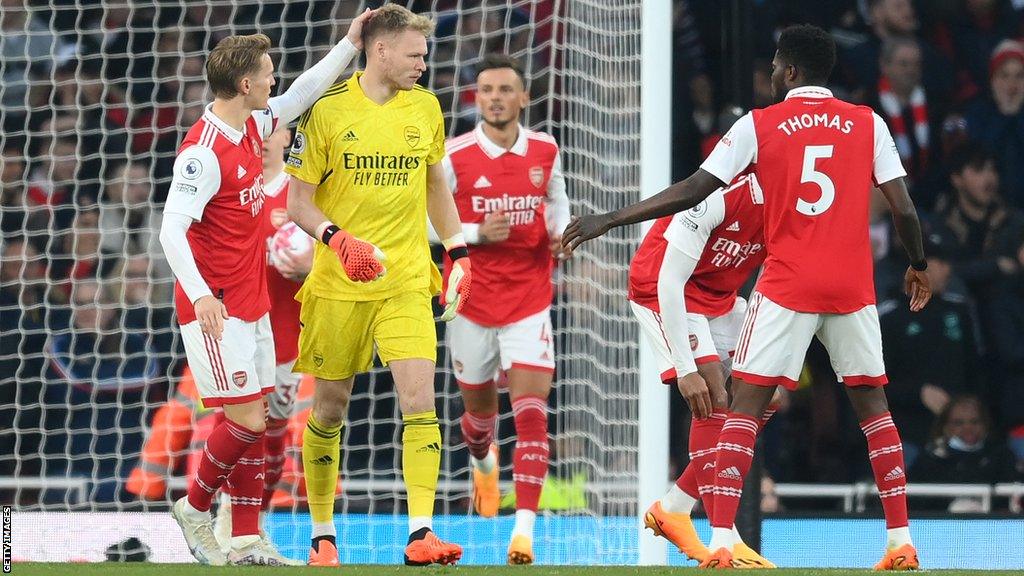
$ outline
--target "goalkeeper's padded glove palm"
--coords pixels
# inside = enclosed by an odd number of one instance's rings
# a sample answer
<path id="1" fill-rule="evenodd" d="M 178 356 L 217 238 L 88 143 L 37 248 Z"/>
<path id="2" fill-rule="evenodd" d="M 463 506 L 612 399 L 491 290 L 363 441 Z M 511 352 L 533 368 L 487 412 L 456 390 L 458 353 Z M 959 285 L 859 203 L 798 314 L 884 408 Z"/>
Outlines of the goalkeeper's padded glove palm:
<path id="1" fill-rule="evenodd" d="M 328 245 L 335 251 L 348 278 L 355 282 L 371 282 L 383 276 L 386 271 L 382 263 L 385 258 L 384 253 L 371 243 L 361 240 L 343 230 L 339 230 L 330 238 Z"/>
<path id="2" fill-rule="evenodd" d="M 447 322 L 453 320 L 469 298 L 471 281 L 471 266 L 469 257 L 465 256 L 454 260 L 445 294 L 445 309 L 440 319 Z"/>

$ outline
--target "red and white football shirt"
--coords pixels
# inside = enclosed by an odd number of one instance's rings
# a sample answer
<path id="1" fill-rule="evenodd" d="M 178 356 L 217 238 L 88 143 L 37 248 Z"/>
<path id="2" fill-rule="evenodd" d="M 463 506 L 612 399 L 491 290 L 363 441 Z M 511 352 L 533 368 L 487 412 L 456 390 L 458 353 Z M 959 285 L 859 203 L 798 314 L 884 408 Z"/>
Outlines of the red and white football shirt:
<path id="1" fill-rule="evenodd" d="M 302 284 L 284 277 L 273 265 L 267 265 L 266 270 L 266 278 L 270 304 L 270 322 L 274 337 L 276 364 L 281 365 L 295 360 L 298 355 L 299 315 L 300 303 L 294 299 Z M 279 228 L 290 221 L 287 210 L 287 199 L 290 177 L 284 171 L 265 185 L 266 198 L 263 211 L 262 230 L 268 251 L 272 239 Z"/>
<path id="2" fill-rule="evenodd" d="M 740 177 L 730 186 L 712 193 L 704 202 L 685 212 L 657 220 L 643 240 L 630 266 L 628 298 L 632 301 L 656 312 L 660 312 L 657 287 L 659 274 L 668 243 L 698 262 L 684 289 L 686 311 L 712 318 L 722 316 L 732 311 L 739 290 L 750 275 L 765 259 L 761 189 L 756 178 L 749 174 Z"/>
<path id="3" fill-rule="evenodd" d="M 275 129 L 277 118 L 270 108 L 255 112 L 246 121 L 243 132 L 236 130 L 215 116 L 209 106 L 201 119 L 189 130 L 178 151 L 165 211 L 189 216 L 194 220 L 186 235 L 199 273 L 215 297 L 221 298 L 230 316 L 252 323 L 267 313 L 270 307 L 266 279 L 266 247 L 259 221 L 265 200 L 263 188 L 262 141 Z M 193 305 L 178 281 L 174 294 L 179 324 L 184 325 L 196 320 Z"/>
<path id="4" fill-rule="evenodd" d="M 475 130 L 449 141 L 443 163 L 469 243 L 475 243 L 475 231 L 488 213 L 503 210 L 510 218 L 510 237 L 502 242 L 475 245 L 471 250 L 473 268 L 471 296 L 459 313 L 478 324 L 485 326 L 504 326 L 533 315 L 551 305 L 553 260 L 549 247 L 550 234 L 560 234 L 569 221 L 568 205 L 556 141 L 549 135 L 519 127 L 519 137 L 511 149 L 506 150 L 492 143 L 479 125 Z M 445 262 L 445 282 L 452 266 Z"/>
<path id="5" fill-rule="evenodd" d="M 752 165 L 764 191 L 764 232 L 768 255 L 756 290 L 780 306 L 799 312 L 846 314 L 874 304 L 873 268 L 868 229 L 868 209 L 871 187 L 906 175 L 890 133 L 883 120 L 868 107 L 854 105 L 835 98 L 827 89 L 809 86 L 791 90 L 784 101 L 764 109 L 755 110 L 738 120 L 700 167 L 726 183 Z"/>

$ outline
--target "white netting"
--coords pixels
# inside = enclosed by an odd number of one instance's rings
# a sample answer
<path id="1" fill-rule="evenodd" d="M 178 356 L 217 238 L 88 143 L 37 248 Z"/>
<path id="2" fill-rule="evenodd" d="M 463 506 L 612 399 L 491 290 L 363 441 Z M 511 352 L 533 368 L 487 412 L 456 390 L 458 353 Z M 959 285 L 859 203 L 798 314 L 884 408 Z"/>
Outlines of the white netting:
<path id="1" fill-rule="evenodd" d="M 181 494 L 191 432 L 202 430 L 204 418 L 187 415 L 192 402 L 182 381 L 183 355 L 170 301 L 173 281 L 155 238 L 176 146 L 205 104 L 204 56 L 225 35 L 261 31 L 273 38 L 281 90 L 339 39 L 364 2 L 58 0 L 18 3 L 2 2 L 2 224 L 0 300 L 0 500 L 21 510 L 82 511 L 164 510 L 172 497 Z M 520 58 L 531 80 L 532 103 L 524 123 L 559 137 L 574 212 L 604 210 L 637 199 L 639 132 L 640 1 L 524 0 L 423 0 L 404 3 L 417 12 L 431 14 L 439 25 L 429 58 L 428 85 L 438 94 L 452 136 L 471 128 L 476 119 L 472 96 L 475 63 L 489 51 L 506 51 Z M 620 233 L 589 244 L 561 274 L 556 317 L 559 356 L 557 393 L 553 395 L 552 475 L 563 489 L 564 513 L 581 519 L 632 515 L 636 476 L 637 334 L 625 302 L 626 267 L 635 243 Z M 379 369 L 358 380 L 346 428 L 343 469 L 346 491 L 338 511 L 389 515 L 404 510 L 400 478 L 400 419 L 388 372 Z M 438 404 L 446 447 L 436 512 L 450 515 L 451 537 L 473 551 L 503 554 L 508 525 L 485 545 L 482 532 L 462 524 L 469 504 L 467 455 L 457 425 L 463 409 L 442 348 L 438 359 Z M 590 558 L 563 557 L 561 561 L 631 562 L 634 540 L 607 550 L 593 524 L 574 521 L 539 529 L 537 538 L 558 547 L 589 538 Z M 392 539 L 352 543 L 372 560 L 382 547 L 390 555 L 405 541 L 399 529 Z M 505 478 L 510 478 L 511 420 L 506 401 L 500 425 Z M 168 484 L 148 484 L 148 499 L 125 486 L 134 468 Z M 140 461 L 145 437 L 165 428 L 164 452 Z M 291 539 L 294 555 L 302 554 L 308 519 L 296 514 Z M 282 493 L 284 510 L 303 511 L 302 504 Z M 167 400 L 184 407 L 186 418 L 172 419 Z"/>

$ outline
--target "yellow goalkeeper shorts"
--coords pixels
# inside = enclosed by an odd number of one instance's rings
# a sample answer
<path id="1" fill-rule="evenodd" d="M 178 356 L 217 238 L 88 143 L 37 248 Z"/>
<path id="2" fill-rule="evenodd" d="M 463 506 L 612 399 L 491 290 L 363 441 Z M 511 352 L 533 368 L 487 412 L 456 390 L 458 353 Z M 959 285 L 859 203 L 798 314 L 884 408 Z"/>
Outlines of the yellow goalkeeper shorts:
<path id="1" fill-rule="evenodd" d="M 307 291 L 301 291 L 299 298 L 301 302 L 299 345 L 299 356 L 293 368 L 294 372 L 308 374 L 327 380 L 343 380 L 356 374 L 369 371 L 372 366 L 375 344 L 378 357 L 386 365 L 395 360 L 419 358 L 436 362 L 437 340 L 430 295 L 426 292 L 406 292 L 384 300 L 368 301 L 349 301 L 320 298 Z"/>

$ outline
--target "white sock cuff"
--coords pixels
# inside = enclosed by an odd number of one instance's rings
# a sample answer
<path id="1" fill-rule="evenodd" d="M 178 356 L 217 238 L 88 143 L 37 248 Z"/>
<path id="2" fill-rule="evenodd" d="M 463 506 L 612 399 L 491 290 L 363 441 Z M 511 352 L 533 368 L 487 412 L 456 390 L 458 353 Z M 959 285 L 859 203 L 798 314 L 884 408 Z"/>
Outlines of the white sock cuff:
<path id="1" fill-rule="evenodd" d="M 314 522 L 312 528 L 312 537 L 314 538 L 324 536 L 336 536 L 336 528 L 334 522 L 320 523 Z"/>

